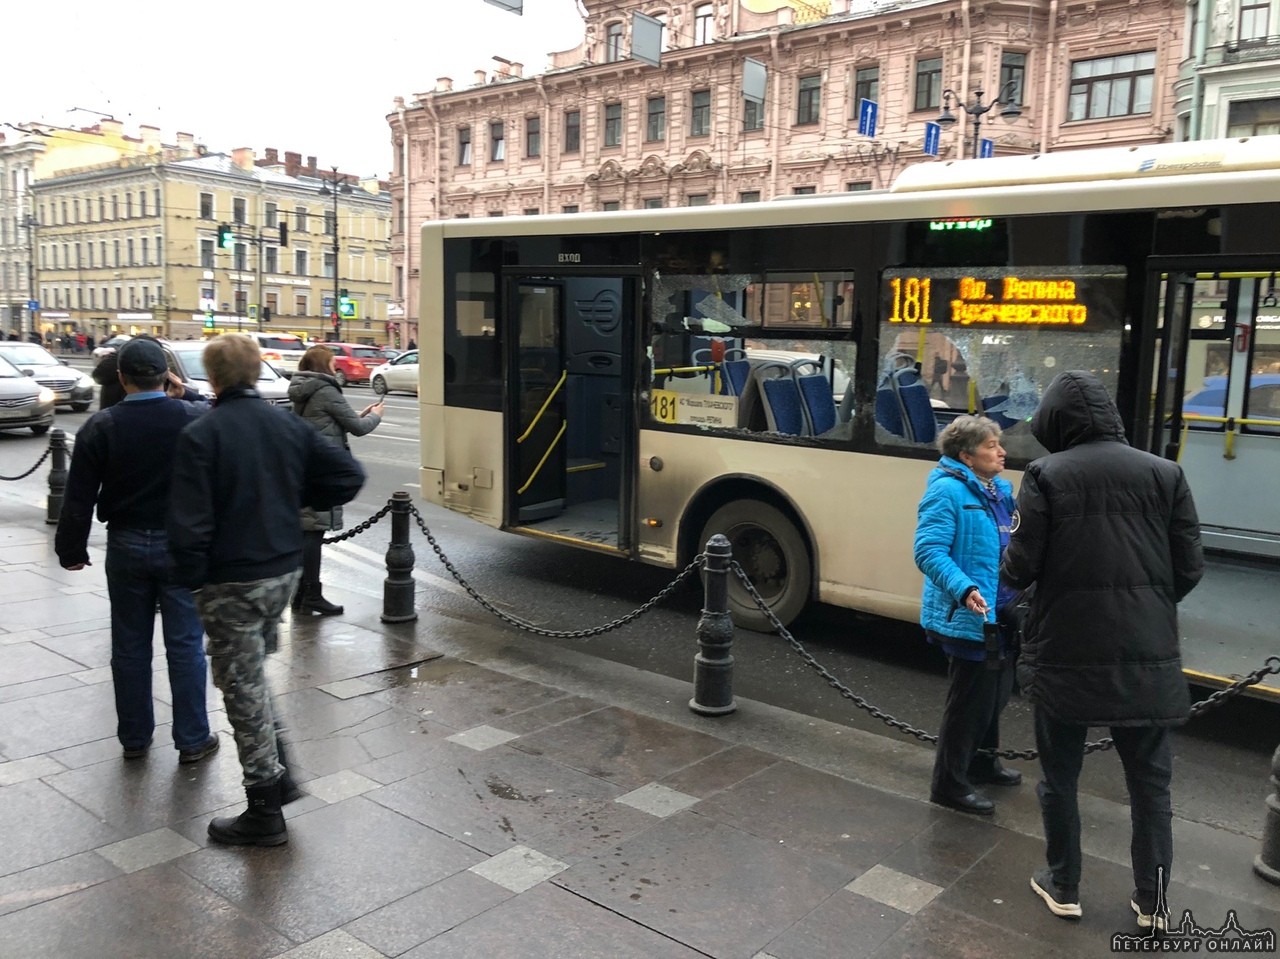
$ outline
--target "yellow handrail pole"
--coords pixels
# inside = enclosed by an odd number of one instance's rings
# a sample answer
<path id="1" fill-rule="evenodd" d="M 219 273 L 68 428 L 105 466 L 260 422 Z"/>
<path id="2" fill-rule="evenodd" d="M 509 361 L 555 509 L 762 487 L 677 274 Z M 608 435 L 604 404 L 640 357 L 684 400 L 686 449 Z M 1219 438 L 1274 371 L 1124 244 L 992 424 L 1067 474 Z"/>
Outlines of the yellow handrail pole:
<path id="1" fill-rule="evenodd" d="M 517 491 L 517 495 L 523 494 L 535 480 L 541 469 L 564 434 L 567 424 L 566 422 L 562 422 L 561 426 L 556 436 L 549 445 L 528 479 Z"/>
<path id="2" fill-rule="evenodd" d="M 517 444 L 522 443 L 530 435 L 549 405 L 565 382 L 567 378 L 567 371 L 565 369 L 553 390 L 552 390 L 525 432 L 516 440 Z"/>

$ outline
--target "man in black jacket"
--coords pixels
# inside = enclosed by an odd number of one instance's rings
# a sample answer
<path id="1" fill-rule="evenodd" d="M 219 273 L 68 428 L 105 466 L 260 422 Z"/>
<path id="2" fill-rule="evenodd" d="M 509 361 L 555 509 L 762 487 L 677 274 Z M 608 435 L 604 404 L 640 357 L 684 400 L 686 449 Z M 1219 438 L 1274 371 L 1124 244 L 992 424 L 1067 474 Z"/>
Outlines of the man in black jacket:
<path id="1" fill-rule="evenodd" d="M 302 505 L 324 510 L 353 500 L 364 483 L 364 472 L 350 453 L 327 440 L 304 420 L 262 400 L 254 389 L 262 363 L 257 342 L 241 334 L 226 334 L 211 341 L 204 351 L 205 369 L 217 399 L 213 409 L 182 432 L 178 440 L 167 521 L 176 580 L 198 591 L 196 601 L 208 638 L 207 650 L 214 681 L 223 694 L 243 770 L 249 808 L 239 816 L 213 819 L 207 830 L 212 841 L 237 845 L 279 845 L 288 841 L 281 805 L 284 773 L 276 737 L 273 705 L 264 670 L 266 654 L 274 649 L 278 623 L 298 580 L 303 537 L 297 518 Z"/>
<path id="2" fill-rule="evenodd" d="M 1047 867 L 1032 876 L 1031 886 L 1056 916 L 1079 919 L 1081 858 L 1077 788 L 1088 726 L 1108 726 L 1125 770 L 1132 816 L 1131 862 L 1135 886 L 1131 904 L 1141 928 L 1167 926 L 1165 899 L 1173 852 L 1170 788 L 1172 761 L 1169 728 L 1188 719 L 1189 697 L 1179 652 L 1176 605 L 1203 576 L 1203 558 L 1196 510 L 1182 469 L 1175 463 L 1129 447 L 1118 410 L 1100 381 L 1088 372 L 1060 373 L 1046 390 L 1032 422 L 1032 433 L 1050 454 L 1029 464 L 1018 497 L 1018 523 L 1002 562 L 1002 576 L 1015 588 L 1036 587 L 1027 619 L 1017 677 L 1032 704 L 1043 777 L 1038 789 L 1046 838 Z"/>

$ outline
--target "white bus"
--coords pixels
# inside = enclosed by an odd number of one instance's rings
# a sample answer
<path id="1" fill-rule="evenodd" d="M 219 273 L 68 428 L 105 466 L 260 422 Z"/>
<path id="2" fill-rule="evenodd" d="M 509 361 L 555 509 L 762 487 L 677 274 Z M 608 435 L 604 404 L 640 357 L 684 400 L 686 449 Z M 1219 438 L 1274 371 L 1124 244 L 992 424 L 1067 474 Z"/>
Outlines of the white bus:
<path id="1" fill-rule="evenodd" d="M 812 599 L 909 621 L 917 616 L 921 582 L 911 551 L 916 510 L 941 426 L 964 411 L 986 412 L 1004 426 L 1011 478 L 1042 451 L 1026 425 L 1046 384 L 1062 369 L 1093 370 L 1114 393 L 1133 445 L 1181 460 L 1196 496 L 1207 546 L 1225 558 L 1183 609 L 1188 671 L 1216 684 L 1257 666 L 1278 645 L 1255 625 L 1278 621 L 1280 485 L 1280 136 L 916 165 L 889 191 L 803 198 L 781 203 L 431 222 L 421 229 L 421 488 L 426 499 L 495 527 L 669 568 L 686 565 L 713 533 L 722 532 L 780 620 L 790 622 Z M 734 583 L 730 602 L 740 625 L 767 629 L 767 621 Z M 1213 604 L 1233 590 L 1255 604 L 1237 618 L 1215 614 Z"/>

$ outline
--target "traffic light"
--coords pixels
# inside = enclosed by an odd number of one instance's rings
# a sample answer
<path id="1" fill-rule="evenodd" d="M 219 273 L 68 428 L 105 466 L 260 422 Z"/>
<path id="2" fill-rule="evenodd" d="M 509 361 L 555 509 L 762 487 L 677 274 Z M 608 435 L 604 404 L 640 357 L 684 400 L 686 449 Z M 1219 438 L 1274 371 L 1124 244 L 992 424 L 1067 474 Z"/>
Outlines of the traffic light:
<path id="1" fill-rule="evenodd" d="M 213 329 L 214 325 L 214 317 L 213 312 L 208 310 L 205 312 L 204 325 L 204 329 Z"/>
<path id="2" fill-rule="evenodd" d="M 288 247 L 288 227 L 286 221 L 279 221 L 278 225 L 279 241 L 279 245 L 282 247 Z"/>
<path id="3" fill-rule="evenodd" d="M 219 237 L 218 244 L 222 249 L 232 249 L 235 244 L 235 238 L 231 226 L 226 224 L 221 224 L 218 229 L 218 233 Z"/>
<path id="4" fill-rule="evenodd" d="M 271 308 L 268 306 L 263 306 L 261 312 L 261 319 L 264 324 L 271 322 Z"/>

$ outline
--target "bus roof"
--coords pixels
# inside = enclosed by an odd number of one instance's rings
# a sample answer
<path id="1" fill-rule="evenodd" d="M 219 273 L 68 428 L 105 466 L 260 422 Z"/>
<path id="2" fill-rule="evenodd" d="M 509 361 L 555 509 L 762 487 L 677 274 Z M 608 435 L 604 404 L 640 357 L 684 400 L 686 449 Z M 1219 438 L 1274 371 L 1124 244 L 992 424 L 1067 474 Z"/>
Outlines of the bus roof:
<path id="1" fill-rule="evenodd" d="M 901 173 L 890 190 L 895 193 L 952 189 L 1124 179 L 1191 174 L 1280 169 L 1280 134 L 1252 137 L 1062 151 L 1018 156 L 912 164 Z"/>

